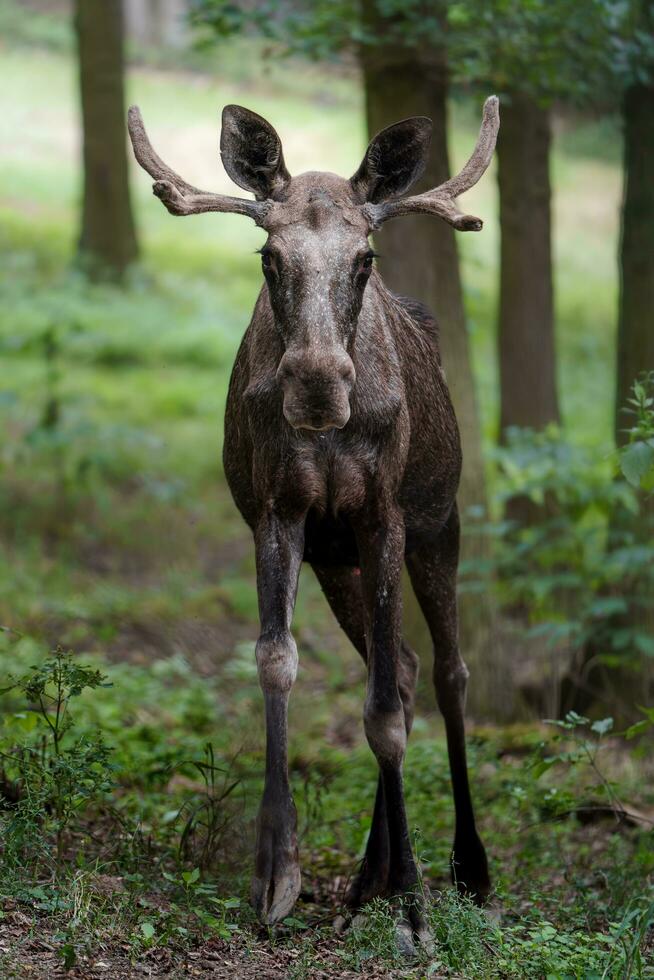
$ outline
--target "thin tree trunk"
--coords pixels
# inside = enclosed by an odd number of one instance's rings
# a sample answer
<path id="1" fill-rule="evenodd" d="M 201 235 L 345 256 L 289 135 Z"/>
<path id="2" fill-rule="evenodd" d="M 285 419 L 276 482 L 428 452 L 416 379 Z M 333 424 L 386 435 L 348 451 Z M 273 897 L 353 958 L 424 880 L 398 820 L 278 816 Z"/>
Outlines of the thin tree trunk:
<path id="1" fill-rule="evenodd" d="M 616 375 L 615 439 L 617 446 L 623 446 L 629 437 L 624 430 L 629 424 L 629 416 L 623 413 L 634 381 L 641 372 L 654 370 L 654 181 L 654 86 L 635 85 L 626 91 L 623 104 L 624 148 L 624 184 L 619 261 L 620 285 Z M 650 704 L 654 687 L 654 671 L 643 655 L 641 669 L 602 666 L 599 655 L 610 649 L 610 642 L 602 633 L 599 638 L 591 637 L 583 652 L 578 670 L 570 673 L 563 688 L 563 707 L 585 712 L 598 703 L 604 712 L 611 711 L 620 725 L 632 722 L 636 717 L 635 704 Z M 625 541 L 649 545 L 654 537 L 654 498 L 641 493 L 639 513 L 634 515 L 621 509 L 613 515 L 610 530 L 617 545 Z M 627 568 L 624 581 L 615 588 L 628 603 L 627 611 L 614 616 L 608 626 L 611 631 L 631 629 L 654 634 L 654 611 L 642 602 L 643 586 L 636 590 L 629 580 Z M 634 651 L 628 648 L 625 653 L 634 657 Z"/>
<path id="2" fill-rule="evenodd" d="M 122 2 L 118 0 L 76 0 L 75 19 L 78 43 L 81 105 L 82 110 L 84 187 L 79 253 L 83 265 L 94 276 L 120 277 L 137 255 L 137 244 L 129 196 L 125 125 Z"/>
<path id="3" fill-rule="evenodd" d="M 458 499 L 463 524 L 462 561 L 481 561 L 488 555 L 489 541 L 480 533 L 466 533 L 466 515 L 471 506 L 485 511 L 487 503 L 478 409 L 466 325 L 455 233 L 447 224 L 429 216 L 409 216 L 390 223 L 376 236 L 381 271 L 388 285 L 397 292 L 424 301 L 436 317 L 440 330 L 442 358 L 461 433 L 463 448 L 463 470 Z M 447 75 L 443 59 L 425 64 L 414 51 L 380 45 L 362 50 L 368 130 L 370 136 L 392 123 L 412 115 L 427 115 L 433 122 L 431 157 L 425 175 L 412 191 L 435 186 L 449 177 L 447 141 Z M 505 675 L 500 665 L 492 602 L 489 597 L 463 597 L 460 602 L 460 628 L 462 652 L 472 674 L 468 701 L 471 714 L 477 717 L 507 717 L 513 710 Z M 429 642 L 413 598 L 407 595 L 405 617 L 408 633 L 415 636 L 421 648 Z"/>
<path id="4" fill-rule="evenodd" d="M 637 84 L 625 92 L 623 104 L 624 142 L 624 183 L 620 251 L 620 287 L 616 374 L 615 443 L 620 447 L 629 439 L 624 429 L 631 423 L 623 411 L 637 375 L 654 370 L 654 85 Z M 634 716 L 634 704 L 650 703 L 654 686 L 654 669 L 641 653 L 642 666 L 638 671 L 623 669 L 611 671 L 608 689 L 618 711 L 626 705 Z M 640 493 L 639 514 L 623 513 L 614 524 L 614 532 L 626 534 L 633 544 L 649 546 L 654 538 L 654 496 Z M 629 605 L 625 614 L 626 626 L 654 637 L 654 608 L 640 601 L 632 594 L 626 594 Z"/>
<path id="5" fill-rule="evenodd" d="M 625 95 L 623 108 L 624 128 L 624 191 L 620 256 L 620 297 L 617 345 L 617 370 L 615 428 L 616 443 L 620 446 L 625 442 L 624 428 L 629 418 L 622 413 L 634 381 L 641 372 L 654 370 L 654 86 L 637 85 L 630 88 Z"/>
<path id="6" fill-rule="evenodd" d="M 515 93 L 503 103 L 501 127 L 497 145 L 500 205 L 501 257 L 498 339 L 498 352 L 500 387 L 500 440 L 504 441 L 508 427 L 543 429 L 548 423 L 560 421 L 556 379 L 551 242 L 551 193 L 549 172 L 550 128 L 549 113 L 528 96 Z M 526 497 L 516 496 L 508 501 L 505 511 L 508 518 L 522 525 L 538 523 L 543 513 Z"/>
<path id="7" fill-rule="evenodd" d="M 509 426 L 541 428 L 560 418 L 557 394 L 554 333 L 550 203 L 551 195 L 549 172 L 550 130 L 548 112 L 527 97 L 516 94 L 503 103 L 501 127 L 497 146 L 501 236 L 501 261 L 498 339 L 500 379 L 500 429 L 502 436 Z"/>

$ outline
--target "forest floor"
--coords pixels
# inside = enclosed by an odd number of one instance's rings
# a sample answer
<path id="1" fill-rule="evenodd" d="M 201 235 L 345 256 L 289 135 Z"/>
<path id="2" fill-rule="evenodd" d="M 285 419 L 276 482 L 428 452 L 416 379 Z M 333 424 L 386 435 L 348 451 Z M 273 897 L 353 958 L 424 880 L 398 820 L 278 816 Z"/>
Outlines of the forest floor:
<path id="1" fill-rule="evenodd" d="M 0 683 L 2 783 L 0 882 L 0 975 L 4 977 L 250 977 L 318 980 L 323 977 L 601 978 L 652 977 L 654 771 L 646 744 L 578 719 L 565 729 L 535 721 L 503 728 L 470 722 L 470 767 L 481 832 L 488 849 L 500 922 L 458 899 L 447 880 L 453 818 L 445 742 L 428 681 L 430 657 L 424 648 L 416 723 L 406 762 L 407 806 L 422 874 L 434 897 L 428 908 L 436 949 L 413 964 L 402 960 L 395 943 L 394 910 L 381 903 L 341 939 L 332 930 L 344 888 L 363 854 L 376 770 L 361 733 L 363 666 L 334 625 L 314 578 L 303 571 L 294 626 L 302 659 L 290 709 L 290 774 L 299 814 L 303 891 L 295 913 L 272 933 L 255 925 L 247 900 L 256 809 L 262 786 L 263 719 L 253 654 L 257 617 L 252 545 L 227 493 L 221 466 L 222 417 L 230 367 L 258 288 L 260 234 L 236 216 L 202 216 L 178 225 L 151 198 L 149 181 L 134 171 L 134 195 L 144 261 L 125 288 L 87 284 L 72 271 L 79 180 L 75 68 L 66 34 L 48 47 L 2 42 L 0 59 L 7 109 L 0 119 L 1 290 L 0 467 Z M 351 172 L 363 152 L 360 96 L 353 81 L 306 68 L 289 83 L 282 68 L 259 70 L 239 50 L 219 56 L 220 74 L 145 65 L 129 73 L 130 100 L 140 103 L 158 148 L 189 180 L 227 191 L 216 148 L 217 109 L 229 101 L 243 102 L 272 119 L 283 134 L 289 165 Z M 565 421 L 580 442 L 596 444 L 601 467 L 611 432 L 611 385 L 619 176 L 612 141 L 597 124 L 558 131 L 554 152 L 560 377 Z M 470 208 L 491 217 L 485 235 L 461 243 L 467 307 L 487 442 L 495 431 L 494 308 L 497 233 L 493 183 L 486 180 L 470 197 Z M 71 726 L 57 751 L 34 694 L 35 675 L 51 680 L 57 663 L 99 670 L 111 686 L 69 684 L 63 695 Z M 476 123 L 466 108 L 454 106 L 454 159 L 463 160 Z M 75 652 L 71 662 L 52 660 L 57 646 Z"/>

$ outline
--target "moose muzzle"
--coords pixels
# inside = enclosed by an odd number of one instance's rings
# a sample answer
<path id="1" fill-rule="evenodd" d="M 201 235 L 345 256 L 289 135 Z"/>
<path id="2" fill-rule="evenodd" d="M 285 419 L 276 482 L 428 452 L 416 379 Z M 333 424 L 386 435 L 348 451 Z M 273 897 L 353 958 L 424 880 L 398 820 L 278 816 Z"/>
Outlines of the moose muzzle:
<path id="1" fill-rule="evenodd" d="M 283 410 L 285 418 L 293 428 L 320 431 L 345 427 L 350 417 L 350 395 L 356 379 L 355 369 L 351 359 L 344 349 L 325 352 L 287 351 L 282 358 L 277 373 L 277 378 L 283 393 Z"/>

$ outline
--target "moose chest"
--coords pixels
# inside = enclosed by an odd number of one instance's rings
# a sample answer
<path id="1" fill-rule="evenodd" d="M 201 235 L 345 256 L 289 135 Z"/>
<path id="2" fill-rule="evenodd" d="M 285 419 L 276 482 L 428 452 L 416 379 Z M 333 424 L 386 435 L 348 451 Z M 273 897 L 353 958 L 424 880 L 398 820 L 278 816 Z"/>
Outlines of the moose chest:
<path id="1" fill-rule="evenodd" d="M 275 483 L 275 495 L 290 500 L 304 512 L 312 511 L 319 517 L 342 518 L 357 511 L 365 504 L 367 489 L 374 474 L 376 460 L 373 452 L 362 443 L 357 446 L 341 432 L 326 432 L 293 439 L 282 459 Z"/>

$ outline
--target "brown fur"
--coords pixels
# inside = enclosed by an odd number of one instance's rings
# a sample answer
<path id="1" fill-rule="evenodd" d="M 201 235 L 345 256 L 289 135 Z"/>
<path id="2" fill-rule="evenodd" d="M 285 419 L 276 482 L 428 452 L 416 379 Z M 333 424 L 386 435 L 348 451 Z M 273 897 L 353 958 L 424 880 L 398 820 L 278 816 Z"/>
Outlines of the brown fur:
<path id="1" fill-rule="evenodd" d="M 347 897 L 354 908 L 376 895 L 410 895 L 409 918 L 418 936 L 424 932 L 403 796 L 402 763 L 412 722 L 417 658 L 401 638 L 401 571 L 405 561 L 434 642 L 434 679 L 446 726 L 456 813 L 453 871 L 458 886 L 482 901 L 490 889 L 484 848 L 476 832 L 466 768 L 463 717 L 467 671 L 458 650 L 456 596 L 459 527 L 455 498 L 461 467 L 459 435 L 441 364 L 435 321 L 420 303 L 391 294 L 375 270 L 367 236 L 382 219 L 411 210 L 431 211 L 461 228 L 480 228 L 480 222 L 457 212 L 451 197 L 476 181 L 490 161 L 498 108 L 489 100 L 478 145 L 463 173 L 429 195 L 395 201 L 422 171 L 428 150 L 429 120 L 405 120 L 375 137 L 353 179 L 347 180 L 325 172 L 289 177 L 279 138 L 268 122 L 240 107 L 225 108 L 221 153 L 231 179 L 257 196 L 253 203 L 204 194 L 181 180 L 153 153 L 139 119 L 133 138 L 139 160 L 157 180 L 155 191 L 174 214 L 231 209 L 250 214 L 269 234 L 261 255 L 265 280 L 233 368 L 225 419 L 224 468 L 234 499 L 254 535 L 261 630 L 256 657 L 266 710 L 267 747 L 265 788 L 258 819 L 252 898 L 261 920 L 272 924 L 289 913 L 300 889 L 295 812 L 287 772 L 287 705 L 298 662 L 291 624 L 301 561 L 310 561 L 337 619 L 369 668 L 363 727 L 379 765 L 379 780 L 370 835 L 362 868 Z"/>

